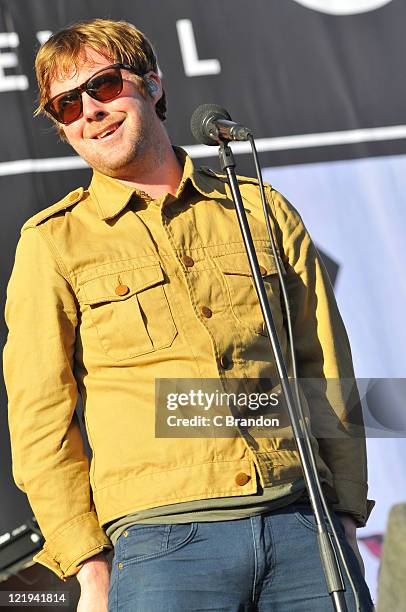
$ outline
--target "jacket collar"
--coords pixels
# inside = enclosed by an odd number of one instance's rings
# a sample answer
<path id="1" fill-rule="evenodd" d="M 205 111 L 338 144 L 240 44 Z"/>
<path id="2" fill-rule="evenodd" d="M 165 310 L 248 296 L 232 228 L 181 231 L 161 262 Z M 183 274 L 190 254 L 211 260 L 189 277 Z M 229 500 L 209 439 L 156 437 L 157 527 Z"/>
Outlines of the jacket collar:
<path id="1" fill-rule="evenodd" d="M 126 207 L 133 195 L 139 195 L 142 199 L 147 199 L 146 194 L 137 190 L 133 187 L 125 185 L 116 179 L 109 177 L 95 170 L 94 169 L 89 191 L 96 204 L 98 213 L 102 220 L 106 220 L 114 218 Z M 183 175 L 176 196 L 179 198 L 185 188 L 186 184 L 190 182 L 199 193 L 212 199 L 226 199 L 228 196 L 224 181 L 220 178 L 212 171 L 208 169 L 195 168 L 191 159 L 184 150 L 179 147 L 174 147 L 174 151 L 183 167 Z"/>

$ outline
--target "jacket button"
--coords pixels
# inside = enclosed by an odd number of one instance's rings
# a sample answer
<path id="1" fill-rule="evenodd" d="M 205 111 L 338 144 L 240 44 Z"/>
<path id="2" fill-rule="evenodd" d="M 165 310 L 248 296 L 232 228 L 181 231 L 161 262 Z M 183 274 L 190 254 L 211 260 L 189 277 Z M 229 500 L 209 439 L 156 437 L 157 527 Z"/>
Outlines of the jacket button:
<path id="1" fill-rule="evenodd" d="M 235 481 L 237 485 L 242 486 L 246 485 L 250 480 L 251 479 L 250 475 L 247 474 L 243 472 L 241 472 L 237 474 L 235 478 Z"/>
<path id="2" fill-rule="evenodd" d="M 211 318 L 213 313 L 212 313 L 211 309 L 205 306 L 202 306 L 201 308 L 201 312 L 203 316 L 207 318 Z"/>
<path id="3" fill-rule="evenodd" d="M 183 264 L 187 267 L 193 267 L 195 262 L 194 261 L 191 257 L 187 256 L 183 256 L 182 259 Z"/>
<path id="4" fill-rule="evenodd" d="M 116 295 L 121 296 L 122 296 L 126 295 L 129 291 L 129 287 L 127 285 L 123 285 L 119 284 L 115 289 L 115 291 Z"/>
<path id="5" fill-rule="evenodd" d="M 221 367 L 225 370 L 230 368 L 232 366 L 232 362 L 231 361 L 227 356 L 228 355 L 223 354 L 220 358 L 220 363 Z"/>
<path id="6" fill-rule="evenodd" d="M 267 269 L 265 267 L 261 266 L 259 268 L 261 276 L 266 276 L 267 274 Z"/>

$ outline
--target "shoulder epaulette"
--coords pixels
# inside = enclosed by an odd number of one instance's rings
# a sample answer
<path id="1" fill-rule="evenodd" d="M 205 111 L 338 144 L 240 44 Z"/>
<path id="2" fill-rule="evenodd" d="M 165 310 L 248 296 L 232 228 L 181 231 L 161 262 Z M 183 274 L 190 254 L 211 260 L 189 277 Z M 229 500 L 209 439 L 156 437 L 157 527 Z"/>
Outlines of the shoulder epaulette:
<path id="1" fill-rule="evenodd" d="M 83 198 L 84 189 L 81 187 L 69 193 L 64 198 L 50 206 L 40 211 L 27 220 L 23 226 L 21 231 L 38 225 L 55 214 L 61 211 L 71 207 L 78 203 Z"/>
<path id="2" fill-rule="evenodd" d="M 222 181 L 226 180 L 226 176 L 224 173 L 220 173 L 215 171 L 209 167 L 205 166 L 201 166 L 196 169 L 206 175 L 217 178 Z"/>
<path id="3" fill-rule="evenodd" d="M 205 174 L 218 179 L 223 182 L 227 182 L 227 175 L 224 173 L 217 172 L 213 170 L 210 167 L 202 166 L 198 169 Z M 258 184 L 257 178 L 238 175 L 238 182 L 243 183 Z"/>

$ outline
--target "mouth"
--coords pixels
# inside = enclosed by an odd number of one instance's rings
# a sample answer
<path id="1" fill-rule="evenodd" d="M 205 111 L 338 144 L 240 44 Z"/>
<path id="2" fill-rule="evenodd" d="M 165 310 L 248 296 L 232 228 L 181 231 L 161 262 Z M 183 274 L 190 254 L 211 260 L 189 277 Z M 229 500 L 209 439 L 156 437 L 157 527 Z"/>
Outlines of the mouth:
<path id="1" fill-rule="evenodd" d="M 115 134 L 122 124 L 124 120 L 123 121 L 119 121 L 114 123 L 107 127 L 102 131 L 98 133 L 94 136 L 92 136 L 92 139 L 99 140 L 104 140 L 108 139 L 114 134 Z"/>

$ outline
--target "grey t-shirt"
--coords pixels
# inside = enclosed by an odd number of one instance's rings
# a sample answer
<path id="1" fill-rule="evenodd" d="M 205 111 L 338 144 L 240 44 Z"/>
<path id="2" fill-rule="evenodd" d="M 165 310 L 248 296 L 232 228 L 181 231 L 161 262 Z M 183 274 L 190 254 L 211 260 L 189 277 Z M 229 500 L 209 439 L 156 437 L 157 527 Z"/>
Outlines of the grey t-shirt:
<path id="1" fill-rule="evenodd" d="M 144 524 L 167 524 L 232 520 L 240 519 L 266 512 L 272 511 L 295 502 L 302 498 L 306 499 L 306 489 L 303 478 L 292 483 L 282 484 L 264 488 L 260 487 L 257 493 L 253 495 L 228 497 L 189 501 L 138 511 L 119 518 L 109 523 L 104 527 L 107 535 L 114 545 L 121 534 L 132 525 L 137 523 Z"/>

